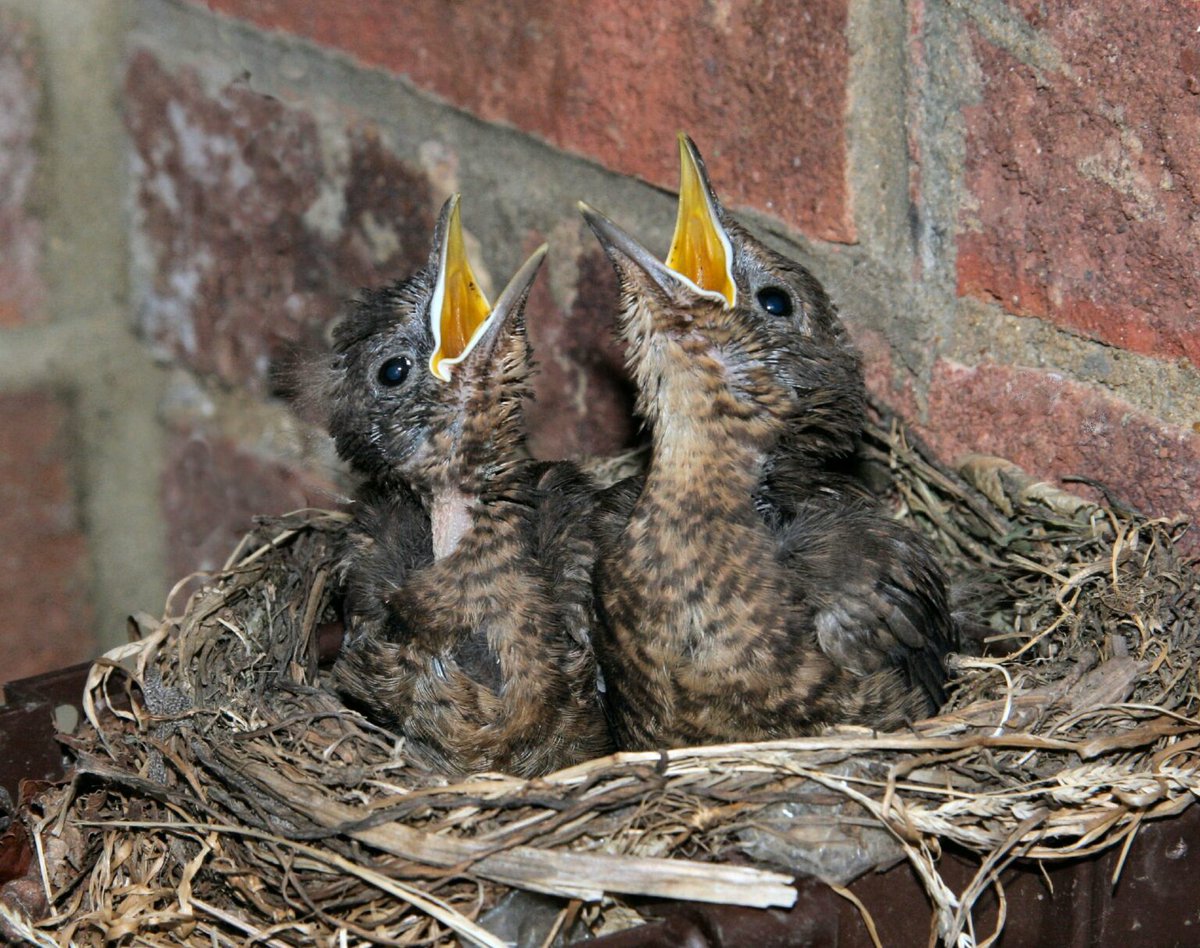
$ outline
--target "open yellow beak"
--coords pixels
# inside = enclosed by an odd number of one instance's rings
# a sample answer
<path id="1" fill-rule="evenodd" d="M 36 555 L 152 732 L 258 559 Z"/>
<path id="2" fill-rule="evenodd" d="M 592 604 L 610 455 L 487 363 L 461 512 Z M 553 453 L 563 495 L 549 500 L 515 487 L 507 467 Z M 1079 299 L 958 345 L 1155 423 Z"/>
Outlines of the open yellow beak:
<path id="1" fill-rule="evenodd" d="M 732 271 L 733 256 L 731 243 L 718 217 L 713 193 L 695 145 L 685 134 L 680 133 L 681 178 L 678 211 L 674 236 L 665 262 L 668 267 L 703 291 L 720 295 L 730 307 L 736 305 L 736 288 Z"/>
<path id="2" fill-rule="evenodd" d="M 492 310 L 472 271 L 467 257 L 460 216 L 458 194 L 448 200 L 449 213 L 438 273 L 430 308 L 430 320 L 435 347 L 428 366 L 435 377 L 449 382 L 451 367 L 465 358 L 483 334 Z"/>

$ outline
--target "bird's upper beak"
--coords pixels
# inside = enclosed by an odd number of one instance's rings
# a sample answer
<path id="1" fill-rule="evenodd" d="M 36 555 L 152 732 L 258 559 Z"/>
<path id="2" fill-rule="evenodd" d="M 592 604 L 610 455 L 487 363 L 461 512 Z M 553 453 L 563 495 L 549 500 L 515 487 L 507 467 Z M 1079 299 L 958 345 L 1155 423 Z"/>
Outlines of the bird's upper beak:
<path id="1" fill-rule="evenodd" d="M 670 296 L 675 296 L 681 285 L 702 296 L 720 300 L 729 307 L 736 305 L 737 293 L 733 273 L 733 253 L 731 241 L 720 217 L 720 205 L 710 185 L 703 162 L 693 142 L 681 132 L 679 139 L 681 162 L 681 184 L 675 232 L 665 263 L 659 260 L 629 234 L 606 217 L 584 203 L 579 203 L 580 210 L 607 253 L 619 264 L 622 258 L 634 264 Z"/>
<path id="2" fill-rule="evenodd" d="M 434 253 L 436 276 L 429 312 L 430 325 L 434 342 L 429 368 L 434 376 L 443 381 L 450 381 L 452 367 L 462 362 L 491 330 L 505 322 L 509 314 L 523 304 L 546 252 L 545 245 L 536 250 L 514 276 L 493 306 L 489 304 L 470 266 L 465 247 L 459 209 L 459 195 L 454 194 L 443 205 L 435 230 Z"/>

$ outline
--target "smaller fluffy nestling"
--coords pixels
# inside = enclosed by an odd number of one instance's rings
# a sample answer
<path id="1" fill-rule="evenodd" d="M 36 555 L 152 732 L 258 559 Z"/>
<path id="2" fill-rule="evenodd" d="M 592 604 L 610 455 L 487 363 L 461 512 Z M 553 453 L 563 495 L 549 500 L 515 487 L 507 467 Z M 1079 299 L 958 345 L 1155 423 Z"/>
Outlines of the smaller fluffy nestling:
<path id="1" fill-rule="evenodd" d="M 336 329 L 334 358 L 324 390 L 330 429 L 340 454 L 363 479 L 343 563 L 347 636 L 333 672 L 338 688 L 373 719 L 406 736 L 417 754 L 449 773 L 497 770 L 526 776 L 545 773 L 610 750 L 591 643 L 595 621 L 590 578 L 594 554 L 587 525 L 593 486 L 572 464 L 533 462 L 525 450 L 522 408 L 530 368 L 522 308 L 545 251 L 543 246 L 521 268 L 492 308 L 479 290 L 466 258 L 455 195 L 440 214 L 429 264 L 411 278 L 365 295 Z"/>
<path id="2" fill-rule="evenodd" d="M 694 143 L 680 137 L 683 179 L 674 241 L 664 264 L 606 217 L 583 205 L 585 217 L 615 266 L 623 293 L 618 322 L 638 391 L 638 408 L 650 427 L 652 449 L 647 474 L 610 488 L 598 513 L 599 558 L 595 575 L 605 631 L 597 645 L 621 748 L 780 738 L 843 722 L 890 729 L 933 712 L 942 696 L 943 658 L 954 636 L 942 572 L 920 538 L 897 523 L 845 473 L 862 427 L 866 397 L 858 360 L 821 285 L 804 267 L 766 247 L 737 224 L 717 201 Z"/>

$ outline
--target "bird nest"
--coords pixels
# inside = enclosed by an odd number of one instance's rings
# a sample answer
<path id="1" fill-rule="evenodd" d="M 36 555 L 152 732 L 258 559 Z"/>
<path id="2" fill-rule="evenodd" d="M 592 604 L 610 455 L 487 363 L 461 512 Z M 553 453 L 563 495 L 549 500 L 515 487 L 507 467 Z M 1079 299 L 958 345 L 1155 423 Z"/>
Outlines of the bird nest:
<path id="1" fill-rule="evenodd" d="M 808 873 L 840 886 L 866 871 L 908 859 L 930 894 L 932 931 L 946 944 L 974 944 L 972 906 L 1012 859 L 1063 860 L 1130 843 L 1142 821 L 1180 813 L 1200 790 L 1197 660 L 1200 649 L 1200 579 L 1175 544 L 1183 525 L 1144 517 L 1115 503 L 1094 504 L 1034 479 L 1000 458 L 970 457 L 956 473 L 939 466 L 892 421 L 871 426 L 863 451 L 886 478 L 900 515 L 931 537 L 961 584 L 972 590 L 988 648 L 953 660 L 951 698 L 941 714 L 893 734 L 848 727 L 794 740 L 616 754 L 533 780 L 493 774 L 448 780 L 409 760 L 403 741 L 345 708 L 327 686 L 319 648 L 322 626 L 334 618 L 333 554 L 346 515 L 315 510 L 261 522 L 179 615 L 136 622 L 138 638 L 95 663 L 86 686 L 86 725 L 69 738 L 74 778 L 27 802 L 22 815 L 38 856 L 50 917 L 23 927 L 26 937 L 54 942 L 333 944 L 340 937 L 387 945 L 500 944 L 494 907 L 517 890 L 559 897 L 544 944 L 574 924 L 595 930 L 627 923 L 629 898 L 644 895 L 755 906 L 790 905 L 792 875 Z M 939 876 L 939 854 L 948 843 L 978 854 L 979 872 L 969 887 L 956 893 Z"/>

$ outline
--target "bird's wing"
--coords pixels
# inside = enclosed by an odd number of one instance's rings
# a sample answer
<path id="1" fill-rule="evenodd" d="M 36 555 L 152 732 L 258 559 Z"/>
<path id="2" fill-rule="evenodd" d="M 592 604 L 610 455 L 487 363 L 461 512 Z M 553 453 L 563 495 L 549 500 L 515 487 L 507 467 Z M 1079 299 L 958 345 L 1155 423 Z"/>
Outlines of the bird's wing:
<path id="1" fill-rule="evenodd" d="M 627 477 L 599 492 L 596 497 L 591 520 L 596 542 L 602 556 L 605 550 L 615 549 L 641 493 L 644 481 L 640 474 Z"/>
<path id="2" fill-rule="evenodd" d="M 901 668 L 912 685 L 923 689 L 936 706 L 945 701 L 943 656 L 954 647 L 955 626 L 949 612 L 944 577 L 930 550 L 921 538 L 870 503 L 818 502 L 801 506 L 781 534 L 779 552 L 797 581 L 793 587 L 811 611 L 821 649 L 840 665 L 864 676 L 887 667 Z"/>
<path id="3" fill-rule="evenodd" d="M 432 534 L 428 515 L 414 496 L 406 489 L 366 485 L 359 493 L 353 522 L 347 529 L 339 558 L 343 592 L 343 608 L 347 640 L 352 641 L 369 629 L 383 630 L 388 623 L 387 600 L 403 583 L 411 571 L 432 562 Z"/>
<path id="4" fill-rule="evenodd" d="M 592 584 L 592 570 L 595 559 L 595 545 L 589 523 L 596 494 L 592 481 L 571 462 L 542 463 L 538 472 L 534 546 L 536 558 L 545 571 L 550 588 L 566 622 L 566 631 L 576 641 L 590 650 L 596 620 Z"/>

